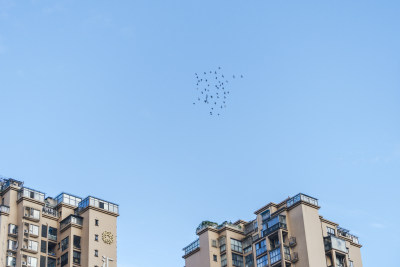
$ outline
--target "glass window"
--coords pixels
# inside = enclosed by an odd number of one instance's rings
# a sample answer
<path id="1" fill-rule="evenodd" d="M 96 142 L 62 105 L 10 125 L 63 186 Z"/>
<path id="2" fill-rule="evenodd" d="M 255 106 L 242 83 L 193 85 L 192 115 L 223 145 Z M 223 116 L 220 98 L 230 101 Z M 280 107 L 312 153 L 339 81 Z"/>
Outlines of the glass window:
<path id="1" fill-rule="evenodd" d="M 98 257 L 98 250 L 95 250 L 95 254 L 94 252 L 95 257 Z"/>
<path id="2" fill-rule="evenodd" d="M 253 267 L 254 265 L 254 263 L 253 254 L 250 254 L 246 256 L 245 259 L 245 267 Z"/>
<path id="3" fill-rule="evenodd" d="M 47 235 L 48 229 L 47 225 L 42 225 L 42 237 L 47 238 Z"/>
<path id="4" fill-rule="evenodd" d="M 268 266 L 268 257 L 269 256 L 265 255 L 262 257 L 257 259 L 257 267 L 261 267 Z"/>
<path id="5" fill-rule="evenodd" d="M 64 266 L 68 264 L 68 252 L 64 254 L 61 256 L 61 266 Z"/>
<path id="6" fill-rule="evenodd" d="M 242 252 L 242 242 L 235 239 L 231 239 L 231 249 L 234 251 L 238 252 Z"/>
<path id="7" fill-rule="evenodd" d="M 263 240 L 255 245 L 256 251 L 256 256 L 258 256 L 267 251 L 266 244 L 266 240 Z"/>
<path id="8" fill-rule="evenodd" d="M 280 248 L 278 248 L 273 250 L 269 252 L 270 256 L 271 264 L 273 264 L 279 261 L 280 259 L 281 261 L 281 253 Z"/>
<path id="9" fill-rule="evenodd" d="M 57 241 L 57 229 L 52 227 L 49 227 L 48 230 L 48 239 L 55 241 Z"/>
<path id="10" fill-rule="evenodd" d="M 73 263 L 78 264 L 82 263 L 81 262 L 81 253 L 77 251 L 73 251 Z"/>
<path id="11" fill-rule="evenodd" d="M 41 240 L 41 251 L 42 253 L 46 253 L 47 251 L 47 242 L 43 240 Z"/>
<path id="12" fill-rule="evenodd" d="M 335 236 L 335 229 L 328 226 L 327 227 L 327 232 L 328 236 Z"/>
<path id="13" fill-rule="evenodd" d="M 266 220 L 270 218 L 270 212 L 268 209 L 266 212 L 265 210 L 262 214 L 261 212 L 261 216 L 263 221 Z"/>
<path id="14" fill-rule="evenodd" d="M 221 255 L 221 267 L 223 267 L 227 266 L 227 263 L 226 254 L 222 254 L 224 255 Z"/>
<path id="15" fill-rule="evenodd" d="M 27 260 L 28 266 L 33 267 L 37 267 L 37 260 L 38 262 L 37 258 L 29 256 L 27 256 Z"/>
<path id="16" fill-rule="evenodd" d="M 35 225 L 31 224 L 29 226 L 29 233 L 32 235 L 38 236 L 39 234 L 39 227 Z"/>
<path id="17" fill-rule="evenodd" d="M 232 265 L 234 266 L 243 267 L 243 256 L 241 255 L 237 255 L 239 254 L 232 253 Z"/>
<path id="18" fill-rule="evenodd" d="M 16 266 L 16 257 L 8 256 L 7 257 L 6 262 L 7 266 L 14 267 Z"/>
<path id="19" fill-rule="evenodd" d="M 18 226 L 13 224 L 9 224 L 9 234 L 16 235 L 18 234 Z"/>
<path id="20" fill-rule="evenodd" d="M 76 248 L 80 249 L 81 247 L 81 237 L 79 236 L 74 235 L 73 239 L 74 237 L 73 242 L 74 248 Z"/>
<path id="21" fill-rule="evenodd" d="M 12 240 L 8 240 L 8 248 L 9 250 L 13 250 L 13 251 L 17 250 L 17 241 Z"/>
<path id="22" fill-rule="evenodd" d="M 56 267 L 56 260 L 49 257 L 48 256 L 47 263 L 47 267 Z"/>
<path id="23" fill-rule="evenodd" d="M 62 240 L 61 243 L 61 251 L 63 251 L 67 249 L 68 249 L 69 241 L 69 236 L 68 236 Z"/>
<path id="24" fill-rule="evenodd" d="M 37 252 L 38 250 L 38 242 L 32 240 L 28 240 L 28 248 L 29 250 Z"/>
<path id="25" fill-rule="evenodd" d="M 214 254 L 213 257 L 213 259 L 216 263 L 217 261 L 217 255 Z"/>

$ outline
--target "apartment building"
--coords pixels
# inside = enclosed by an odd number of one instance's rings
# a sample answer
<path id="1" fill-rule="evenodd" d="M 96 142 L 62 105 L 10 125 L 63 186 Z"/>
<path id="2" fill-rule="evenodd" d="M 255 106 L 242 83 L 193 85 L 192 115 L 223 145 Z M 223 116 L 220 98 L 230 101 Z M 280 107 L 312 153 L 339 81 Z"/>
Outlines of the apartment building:
<path id="1" fill-rule="evenodd" d="M 119 216 L 118 205 L 90 196 L 83 198 L 66 193 L 61 193 L 55 198 L 47 197 L 44 193 L 24 186 L 23 182 L 12 179 L 1 179 L 0 184 L 0 195 L 1 199 L 0 212 L 0 266 L 13 267 L 113 267 L 117 267 L 117 238 L 116 234 L 117 218 Z"/>
<path id="2" fill-rule="evenodd" d="M 270 203 L 255 211 L 255 219 L 251 221 L 239 220 L 233 223 L 227 222 L 220 224 L 204 220 L 195 231 L 199 238 L 184 248 L 185 267 L 279 267 L 362 267 L 361 254 L 360 250 L 361 246 L 357 237 L 336 223 L 326 219 L 319 215 L 318 199 L 300 193 L 294 197 L 288 198 L 278 204 Z"/>

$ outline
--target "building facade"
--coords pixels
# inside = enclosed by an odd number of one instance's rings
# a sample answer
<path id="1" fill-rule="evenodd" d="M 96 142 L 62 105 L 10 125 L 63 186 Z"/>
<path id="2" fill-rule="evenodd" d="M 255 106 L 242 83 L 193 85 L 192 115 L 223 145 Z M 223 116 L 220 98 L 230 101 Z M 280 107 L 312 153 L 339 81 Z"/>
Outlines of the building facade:
<path id="1" fill-rule="evenodd" d="M 195 231 L 199 238 L 184 248 L 185 267 L 304 267 L 362 267 L 361 253 L 358 238 L 345 229 L 340 227 L 337 223 L 327 220 L 318 214 L 319 207 L 317 199 L 303 194 L 299 194 L 291 198 L 286 199 L 279 204 L 271 203 L 254 212 L 256 218 L 251 221 L 245 221 L 239 220 L 234 223 L 225 222 L 220 224 L 204 220 Z"/>
<path id="2" fill-rule="evenodd" d="M 119 216 L 118 205 L 90 196 L 84 199 L 67 193 L 61 193 L 56 198 L 47 197 L 42 192 L 25 187 L 22 182 L 12 179 L 2 179 L 0 183 L 0 195 L 1 199 L 0 212 L 0 266 L 15 267 L 116 267 L 117 263 L 117 239 L 116 235 L 117 225 L 117 217 Z"/>

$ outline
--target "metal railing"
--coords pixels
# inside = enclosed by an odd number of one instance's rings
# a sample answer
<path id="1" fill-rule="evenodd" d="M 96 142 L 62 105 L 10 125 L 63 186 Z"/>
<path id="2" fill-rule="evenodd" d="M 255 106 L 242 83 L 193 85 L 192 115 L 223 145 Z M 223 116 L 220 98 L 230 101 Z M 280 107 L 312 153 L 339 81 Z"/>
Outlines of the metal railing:
<path id="1" fill-rule="evenodd" d="M 318 206 L 318 199 L 314 198 L 304 194 L 300 193 L 299 194 L 286 201 L 286 206 L 289 207 L 297 203 L 298 202 L 303 201 L 309 203 L 313 205 Z"/>
<path id="2" fill-rule="evenodd" d="M 200 247 L 199 240 L 200 239 L 198 239 L 194 241 L 187 246 L 183 248 L 184 254 L 185 255 L 186 255 L 190 253 Z"/>

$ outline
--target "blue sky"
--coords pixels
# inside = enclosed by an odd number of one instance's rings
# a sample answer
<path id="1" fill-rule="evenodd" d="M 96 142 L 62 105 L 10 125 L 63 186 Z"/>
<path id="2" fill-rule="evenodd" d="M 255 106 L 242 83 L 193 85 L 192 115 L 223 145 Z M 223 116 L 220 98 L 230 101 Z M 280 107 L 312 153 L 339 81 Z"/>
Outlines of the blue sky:
<path id="1" fill-rule="evenodd" d="M 93 195 L 121 204 L 118 231 L 118 267 L 184 266 L 181 249 L 195 239 L 195 228 L 204 219 L 218 221 L 255 218 L 252 212 L 271 201 L 280 201 L 299 192 L 304 192 L 320 199 L 321 215 L 340 224 L 360 237 L 364 266 L 390 266 L 393 258 L 381 255 L 396 255 L 399 215 L 393 212 L 397 207 L 400 167 L 400 66 L 399 1 L 380 0 L 292 1 L 262 0 L 180 1 L 176 0 L 110 1 L 24 1 L 0 0 L 0 175 L 23 180 L 28 185 L 53 196 L 64 190 L 82 196 Z M 228 74 L 243 73 L 246 78 L 231 84 L 230 104 L 221 117 L 212 116 L 192 103 L 196 96 L 194 73 L 214 69 L 219 66 Z"/>

